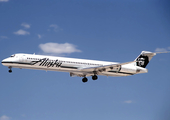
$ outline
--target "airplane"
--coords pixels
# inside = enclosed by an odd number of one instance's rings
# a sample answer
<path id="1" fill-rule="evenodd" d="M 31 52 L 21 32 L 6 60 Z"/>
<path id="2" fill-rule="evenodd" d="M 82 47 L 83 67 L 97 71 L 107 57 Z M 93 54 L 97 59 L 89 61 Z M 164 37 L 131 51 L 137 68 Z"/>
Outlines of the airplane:
<path id="1" fill-rule="evenodd" d="M 142 73 L 147 73 L 148 71 L 146 68 L 147 65 L 152 58 L 152 57 L 156 55 L 157 53 L 146 51 L 142 51 L 141 53 L 134 61 L 123 63 L 112 62 L 104 61 L 91 60 L 83 59 L 70 58 L 62 57 L 49 56 L 30 54 L 24 54 L 22 53 L 14 54 L 7 58 L 3 60 L 2 61 L 1 63 L 9 68 L 9 72 L 10 74 L 12 72 L 12 68 L 17 68 L 32 69 L 50 71 L 54 71 L 69 72 L 71 77 L 74 76 L 83 77 L 82 80 L 84 83 L 88 81 L 87 77 L 91 75 L 93 80 L 97 80 L 98 79 L 98 75 L 109 76 L 128 76 L 137 74 Z M 159 52 L 162 53 L 168 53 L 166 52 Z"/>

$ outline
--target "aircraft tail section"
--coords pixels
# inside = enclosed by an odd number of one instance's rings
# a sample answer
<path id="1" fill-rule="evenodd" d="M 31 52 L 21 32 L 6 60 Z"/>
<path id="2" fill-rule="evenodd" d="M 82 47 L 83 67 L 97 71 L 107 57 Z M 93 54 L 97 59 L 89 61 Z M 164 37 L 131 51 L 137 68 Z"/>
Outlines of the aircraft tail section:
<path id="1" fill-rule="evenodd" d="M 136 67 L 137 66 L 145 68 L 149 62 L 152 58 L 152 57 L 156 55 L 157 54 L 152 52 L 146 51 L 142 51 L 140 55 L 135 59 L 136 63 Z"/>

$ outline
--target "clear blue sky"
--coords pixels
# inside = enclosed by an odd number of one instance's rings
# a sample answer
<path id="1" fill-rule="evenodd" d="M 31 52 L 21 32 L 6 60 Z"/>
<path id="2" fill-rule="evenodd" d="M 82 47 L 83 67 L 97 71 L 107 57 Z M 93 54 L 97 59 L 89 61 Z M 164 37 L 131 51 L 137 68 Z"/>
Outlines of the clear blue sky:
<path id="1" fill-rule="evenodd" d="M 167 0 L 135 0 L 87 0 L 83 1 L 79 0 L 15 0 L 0 0 L 0 60 L 4 59 L 12 54 L 17 53 L 55 54 L 53 53 L 48 53 L 41 48 L 39 44 L 53 43 L 58 45 L 62 45 L 67 43 L 72 45 L 77 50 L 70 53 L 60 53 L 61 56 L 80 58 L 121 62 L 128 62 L 133 60 L 139 55 L 142 50 L 153 51 L 163 51 L 170 50 L 170 2 Z M 159 54 L 153 58 L 147 67 L 149 71 L 147 74 L 141 74 L 128 77 L 111 77 L 99 76 L 99 80 L 93 81 L 89 76 L 89 81 L 83 84 L 80 77 L 70 77 L 68 73 L 20 69 L 13 68 L 13 73 L 9 74 L 7 67 L 0 65 L 0 120 L 105 120 L 170 120 L 170 54 Z"/>

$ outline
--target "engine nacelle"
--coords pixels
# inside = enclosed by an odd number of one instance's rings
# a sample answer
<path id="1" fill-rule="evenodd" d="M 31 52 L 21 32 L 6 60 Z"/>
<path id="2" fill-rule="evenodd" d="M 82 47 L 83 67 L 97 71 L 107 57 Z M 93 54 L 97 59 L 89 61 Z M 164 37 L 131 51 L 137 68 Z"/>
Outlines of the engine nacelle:
<path id="1" fill-rule="evenodd" d="M 136 72 L 136 66 L 130 65 L 122 65 L 120 71 L 120 72 L 129 73 L 135 74 Z"/>
<path id="2" fill-rule="evenodd" d="M 139 67 L 140 66 L 126 65 L 122 65 L 120 71 L 121 72 L 129 73 L 136 74 L 142 73 L 146 73 L 149 71 L 145 68 Z"/>

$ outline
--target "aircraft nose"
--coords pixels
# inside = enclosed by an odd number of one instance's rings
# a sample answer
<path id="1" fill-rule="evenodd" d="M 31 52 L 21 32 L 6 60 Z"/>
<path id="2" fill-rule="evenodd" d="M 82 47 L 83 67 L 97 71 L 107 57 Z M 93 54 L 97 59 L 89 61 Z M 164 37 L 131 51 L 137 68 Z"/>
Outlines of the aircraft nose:
<path id="1" fill-rule="evenodd" d="M 6 59 L 4 59 L 0 62 L 2 63 L 6 61 Z"/>
<path id="2" fill-rule="evenodd" d="M 1 62 L 4 66 L 6 62 L 7 64 L 8 59 L 6 58 L 7 59 L 3 59 Z"/>
<path id="3" fill-rule="evenodd" d="M 4 62 L 8 60 L 8 58 L 6 58 L 2 60 Z"/>

